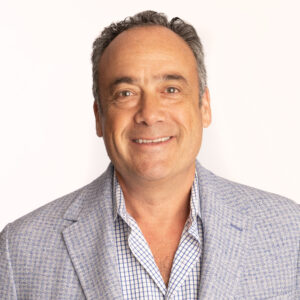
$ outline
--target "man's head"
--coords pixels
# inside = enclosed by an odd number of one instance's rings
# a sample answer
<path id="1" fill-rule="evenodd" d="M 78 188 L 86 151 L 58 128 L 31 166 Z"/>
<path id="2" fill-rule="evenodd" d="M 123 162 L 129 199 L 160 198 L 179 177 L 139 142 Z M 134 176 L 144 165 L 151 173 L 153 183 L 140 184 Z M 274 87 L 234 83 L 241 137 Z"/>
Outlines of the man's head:
<path id="1" fill-rule="evenodd" d="M 117 23 L 113 23 L 104 29 L 99 37 L 94 41 L 93 46 L 92 60 L 93 70 L 93 96 L 100 106 L 99 74 L 99 61 L 104 51 L 112 41 L 116 37 L 121 33 L 131 28 L 142 26 L 151 26 L 156 25 L 165 27 L 171 30 L 182 38 L 188 45 L 191 49 L 196 59 L 198 71 L 199 87 L 199 101 L 201 104 L 201 99 L 206 87 L 206 70 L 204 62 L 204 56 L 202 44 L 193 26 L 176 17 L 169 21 L 164 14 L 151 11 L 144 11 Z"/>
<path id="2" fill-rule="evenodd" d="M 166 26 L 153 25 L 149 26 L 135 26 L 121 32 L 108 44 L 99 59 L 97 67 L 97 75 L 101 105 L 101 113 L 96 100 L 94 104 L 98 136 L 103 136 L 108 154 L 121 177 L 137 180 L 155 181 L 164 180 L 186 172 L 192 173 L 197 155 L 201 144 L 203 127 L 207 127 L 210 122 L 210 110 L 209 95 L 206 87 L 202 93 L 199 86 L 198 64 L 194 53 L 184 39 Z M 199 94 L 202 94 L 202 102 L 199 106 Z"/>

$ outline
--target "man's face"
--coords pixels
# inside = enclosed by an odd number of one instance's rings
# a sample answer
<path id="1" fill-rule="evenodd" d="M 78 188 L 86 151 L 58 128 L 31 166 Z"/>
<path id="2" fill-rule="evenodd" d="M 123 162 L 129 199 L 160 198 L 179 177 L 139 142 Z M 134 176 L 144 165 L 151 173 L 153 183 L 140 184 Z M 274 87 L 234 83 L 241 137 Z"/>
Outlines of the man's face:
<path id="1" fill-rule="evenodd" d="M 126 31 L 117 36 L 105 50 L 99 64 L 99 83 L 102 111 L 99 115 L 97 104 L 94 105 L 98 136 L 103 136 L 108 154 L 116 169 L 122 177 L 148 181 L 163 180 L 189 171 L 194 170 L 195 160 L 201 145 L 203 127 L 208 127 L 211 117 L 208 90 L 204 94 L 201 107 L 199 105 L 199 87 L 196 61 L 191 50 L 183 40 L 169 29 L 159 26 L 134 28 Z"/>

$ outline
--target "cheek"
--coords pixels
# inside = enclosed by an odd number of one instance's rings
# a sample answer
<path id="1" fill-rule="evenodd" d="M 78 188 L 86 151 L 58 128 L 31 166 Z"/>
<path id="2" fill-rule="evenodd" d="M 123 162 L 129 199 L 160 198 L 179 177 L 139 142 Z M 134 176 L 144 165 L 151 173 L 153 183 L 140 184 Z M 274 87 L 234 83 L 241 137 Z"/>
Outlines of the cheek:
<path id="1" fill-rule="evenodd" d="M 202 139 L 202 129 L 203 131 L 202 125 L 201 110 L 197 107 L 191 107 L 186 114 L 180 118 L 183 123 L 182 122 L 184 129 L 183 135 L 184 143 L 184 147 L 189 156 L 192 157 L 196 155 L 199 151 L 201 145 Z"/>
<path id="2" fill-rule="evenodd" d="M 120 112 L 116 111 L 112 111 L 112 112 L 107 113 L 107 117 L 105 121 L 105 132 L 106 138 L 110 139 L 111 140 L 118 140 L 124 136 L 126 132 L 126 130 L 130 125 L 132 121 L 132 117 L 131 117 L 130 113 L 124 111 Z"/>
<path id="3" fill-rule="evenodd" d="M 196 115 L 195 116 L 192 127 L 192 137 L 194 140 L 195 145 L 200 147 L 202 140 L 203 127 L 201 113 L 199 112 L 194 114 Z"/>
<path id="4" fill-rule="evenodd" d="M 176 117 L 177 121 L 181 126 L 186 131 L 185 134 L 192 135 L 198 132 L 199 132 L 202 127 L 202 123 L 201 112 L 199 108 L 192 105 L 190 106 L 187 106 L 186 108 L 179 110 L 176 113 Z"/>

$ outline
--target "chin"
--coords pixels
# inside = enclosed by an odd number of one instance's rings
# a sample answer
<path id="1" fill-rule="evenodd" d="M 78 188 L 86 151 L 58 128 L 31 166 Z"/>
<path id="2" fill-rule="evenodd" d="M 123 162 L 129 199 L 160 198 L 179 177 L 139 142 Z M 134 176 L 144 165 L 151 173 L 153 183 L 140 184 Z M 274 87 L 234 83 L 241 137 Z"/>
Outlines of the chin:
<path id="1" fill-rule="evenodd" d="M 138 174 L 138 177 L 142 178 L 149 181 L 154 181 L 161 180 L 167 177 L 171 172 L 172 167 L 168 167 L 165 163 L 158 163 L 149 162 L 141 164 L 140 164 L 135 167 L 135 173 Z"/>

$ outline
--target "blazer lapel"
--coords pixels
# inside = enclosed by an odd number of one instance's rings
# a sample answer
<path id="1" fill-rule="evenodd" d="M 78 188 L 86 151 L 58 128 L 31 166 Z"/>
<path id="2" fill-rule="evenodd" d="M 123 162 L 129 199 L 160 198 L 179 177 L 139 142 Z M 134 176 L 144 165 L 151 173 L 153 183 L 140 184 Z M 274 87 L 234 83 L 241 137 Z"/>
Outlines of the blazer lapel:
<path id="1" fill-rule="evenodd" d="M 122 299 L 121 285 L 119 280 L 113 223 L 112 192 L 112 175 L 113 169 L 111 165 L 104 174 L 89 185 L 79 195 L 66 212 L 64 218 L 74 223 L 64 229 L 63 234 L 67 249 L 84 292 L 87 299 Z M 203 252 L 201 270 L 201 279 L 199 295 L 199 299 L 233 299 L 237 290 L 243 262 L 247 255 L 255 224 L 254 218 L 246 215 L 233 205 L 234 201 L 230 200 L 230 193 L 215 185 L 216 176 L 205 169 L 197 162 L 197 169 L 199 180 L 199 193 L 201 201 L 201 211 L 203 226 Z"/>
<path id="2" fill-rule="evenodd" d="M 87 299 L 122 299 L 121 285 L 119 279 L 113 224 L 112 201 L 112 166 L 110 165 L 107 171 L 101 177 L 97 179 L 85 188 L 84 192 L 74 201 L 65 214 L 64 218 L 75 222 L 71 225 L 63 230 L 63 236 L 71 259 L 85 295 Z"/>
<path id="3" fill-rule="evenodd" d="M 226 193 L 222 194 L 222 188 L 215 186 L 215 175 L 206 170 L 197 163 L 197 171 L 199 175 L 199 189 L 202 211 L 203 233 L 203 238 L 204 248 L 201 267 L 201 279 L 199 295 L 199 299 L 233 299 L 239 285 L 239 279 L 241 274 L 243 261 L 246 257 L 255 224 L 253 218 L 239 212 L 237 208 L 231 207 L 230 201 L 226 202 L 226 194 L 230 197 L 230 193 Z"/>

